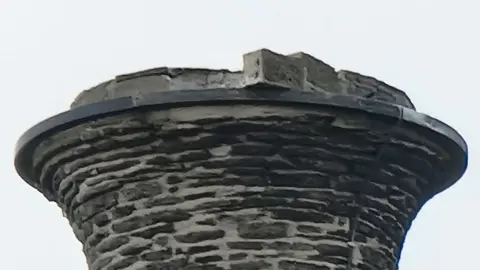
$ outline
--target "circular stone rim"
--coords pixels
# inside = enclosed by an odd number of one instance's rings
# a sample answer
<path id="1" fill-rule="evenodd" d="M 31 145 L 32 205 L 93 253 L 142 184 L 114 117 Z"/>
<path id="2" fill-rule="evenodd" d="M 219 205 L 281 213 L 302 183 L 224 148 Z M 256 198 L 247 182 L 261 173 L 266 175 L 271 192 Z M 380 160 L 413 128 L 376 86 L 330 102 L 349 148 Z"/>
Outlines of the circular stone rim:
<path id="1" fill-rule="evenodd" d="M 397 119 L 431 132 L 431 136 L 448 144 L 447 148 L 449 153 L 453 155 L 450 171 L 446 173 L 453 179 L 448 179 L 445 186 L 438 188 L 440 192 L 452 185 L 462 177 L 466 170 L 468 161 L 468 150 L 466 142 L 456 130 L 439 120 L 400 105 L 349 95 L 319 93 L 269 87 L 248 87 L 250 88 L 185 90 L 156 92 L 133 97 L 121 97 L 80 106 L 51 117 L 35 125 L 22 134 L 16 145 L 14 153 L 14 163 L 17 173 L 29 184 L 38 189 L 32 173 L 32 155 L 38 145 L 47 137 L 82 123 L 110 115 L 114 115 L 134 110 L 162 109 L 166 108 L 207 105 L 252 104 L 301 106 L 324 106 L 361 111 L 374 115 Z"/>

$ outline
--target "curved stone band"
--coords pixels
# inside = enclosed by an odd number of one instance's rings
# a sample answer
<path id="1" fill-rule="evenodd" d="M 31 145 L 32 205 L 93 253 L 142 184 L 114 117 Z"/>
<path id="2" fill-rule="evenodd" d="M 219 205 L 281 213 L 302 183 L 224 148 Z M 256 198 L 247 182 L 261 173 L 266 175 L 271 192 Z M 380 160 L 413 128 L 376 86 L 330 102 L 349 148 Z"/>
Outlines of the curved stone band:
<path id="1" fill-rule="evenodd" d="M 15 164 L 17 171 L 22 178 L 33 186 L 39 188 L 35 175 L 32 175 L 32 153 L 41 140 L 56 133 L 82 123 L 103 117 L 133 110 L 151 110 L 200 105 L 232 105 L 251 104 L 301 106 L 322 106 L 355 110 L 368 113 L 378 117 L 387 117 L 394 121 L 400 121 L 430 135 L 436 141 L 444 147 L 450 150 L 452 157 L 446 165 L 445 169 L 449 175 L 439 174 L 440 178 L 457 181 L 463 174 L 467 165 L 467 146 L 464 140 L 453 128 L 438 120 L 400 105 L 371 100 L 349 95 L 330 94 L 271 88 L 259 88 L 251 87 L 240 89 L 220 89 L 188 90 L 150 93 L 136 98 L 124 97 L 80 106 L 43 121 L 31 128 L 22 135 L 15 148 Z M 447 182 L 443 187 L 433 193 L 439 192 L 450 186 L 454 182 Z M 52 196 L 47 196 L 49 200 L 54 200 Z"/>

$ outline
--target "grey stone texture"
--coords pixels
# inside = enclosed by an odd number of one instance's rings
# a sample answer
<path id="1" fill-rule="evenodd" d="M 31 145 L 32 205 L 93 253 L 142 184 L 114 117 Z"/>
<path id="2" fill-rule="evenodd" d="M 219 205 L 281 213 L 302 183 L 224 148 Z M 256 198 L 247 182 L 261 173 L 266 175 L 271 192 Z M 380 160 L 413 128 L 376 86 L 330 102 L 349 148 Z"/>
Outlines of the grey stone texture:
<path id="1" fill-rule="evenodd" d="M 34 166 L 42 186 L 56 194 L 55 201 L 63 210 L 84 250 L 90 270 L 145 269 L 207 269 L 212 270 L 269 269 L 380 270 L 396 269 L 405 235 L 430 190 L 429 183 L 436 159 L 446 155 L 442 147 L 415 133 L 395 128 L 395 124 L 370 117 L 365 113 L 352 113 L 338 109 L 304 109 L 279 106 L 236 105 L 232 106 L 200 106 L 125 113 L 88 122 L 54 135 L 43 142 L 34 152 Z M 306 91 L 340 92 L 394 103 L 411 108 L 412 104 L 403 92 L 373 78 L 346 71 L 335 72 L 330 66 L 304 53 L 282 56 L 265 49 L 244 55 L 244 72 L 162 68 L 120 76 L 80 94 L 71 107 L 123 96 L 141 97 L 144 92 L 194 89 L 269 86 Z"/>
<path id="2" fill-rule="evenodd" d="M 351 95 L 363 97 L 370 99 L 392 103 L 415 109 L 413 104 L 404 92 L 372 77 L 362 75 L 354 72 L 343 70 L 336 72 L 334 68 L 323 62 L 305 53 L 295 53 L 287 56 L 278 54 L 269 50 L 264 49 L 245 54 L 243 58 L 244 62 L 243 71 L 232 72 L 227 70 L 193 69 L 185 68 L 174 68 L 162 67 L 118 76 L 113 80 L 105 82 L 80 94 L 72 104 L 72 108 L 87 104 L 126 96 L 140 98 L 146 93 L 167 91 L 221 88 L 238 88 L 254 86 L 276 87 L 280 89 L 291 89 L 304 91 Z"/>

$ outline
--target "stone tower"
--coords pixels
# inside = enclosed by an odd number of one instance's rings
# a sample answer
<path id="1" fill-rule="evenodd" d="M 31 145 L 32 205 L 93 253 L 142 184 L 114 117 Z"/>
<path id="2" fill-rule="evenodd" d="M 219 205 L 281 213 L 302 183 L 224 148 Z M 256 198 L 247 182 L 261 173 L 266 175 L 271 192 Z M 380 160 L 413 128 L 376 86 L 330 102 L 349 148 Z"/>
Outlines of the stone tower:
<path id="1" fill-rule="evenodd" d="M 158 68 L 120 76 L 81 93 L 68 111 L 43 121 L 26 132 L 17 143 L 15 162 L 17 170 L 25 181 L 63 209 L 78 240 L 82 242 L 90 270 L 219 269 L 252 269 L 389 270 L 396 269 L 406 233 L 421 207 L 431 198 L 456 182 L 467 167 L 467 146 L 459 134 L 449 126 L 417 111 L 405 93 L 374 78 L 347 71 L 338 71 L 304 52 L 285 56 L 266 50 L 245 54 L 243 71 L 178 68 Z"/>

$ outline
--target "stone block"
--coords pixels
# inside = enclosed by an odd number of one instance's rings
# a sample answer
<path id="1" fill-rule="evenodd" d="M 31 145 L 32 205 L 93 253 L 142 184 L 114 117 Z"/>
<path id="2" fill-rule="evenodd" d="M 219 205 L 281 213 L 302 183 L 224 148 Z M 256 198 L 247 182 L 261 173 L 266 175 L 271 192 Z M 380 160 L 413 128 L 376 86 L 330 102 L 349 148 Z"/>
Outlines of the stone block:
<path id="1" fill-rule="evenodd" d="M 337 92 L 337 85 L 338 79 L 336 71 L 333 67 L 318 59 L 310 55 L 303 52 L 298 52 L 287 56 L 298 60 L 298 64 L 305 70 L 306 74 L 305 80 L 303 86 L 303 90 L 313 90 L 320 91 Z"/>
<path id="2" fill-rule="evenodd" d="M 305 67 L 301 66 L 298 59 L 275 53 L 269 50 L 263 49 L 248 53 L 243 56 L 244 65 L 243 69 L 245 84 L 245 86 L 271 86 L 288 89 L 303 89 L 306 73 Z"/>

